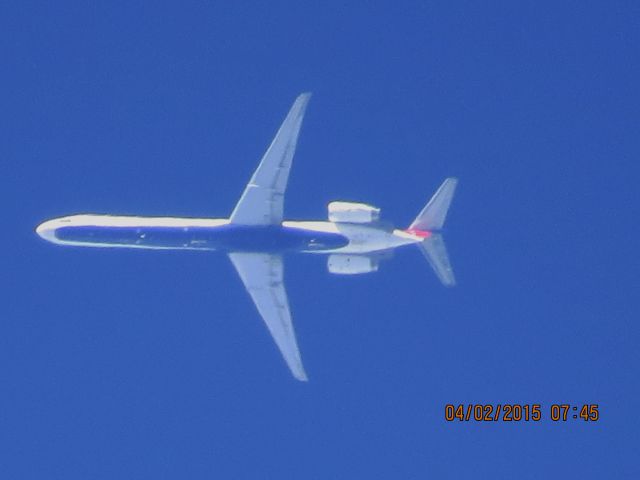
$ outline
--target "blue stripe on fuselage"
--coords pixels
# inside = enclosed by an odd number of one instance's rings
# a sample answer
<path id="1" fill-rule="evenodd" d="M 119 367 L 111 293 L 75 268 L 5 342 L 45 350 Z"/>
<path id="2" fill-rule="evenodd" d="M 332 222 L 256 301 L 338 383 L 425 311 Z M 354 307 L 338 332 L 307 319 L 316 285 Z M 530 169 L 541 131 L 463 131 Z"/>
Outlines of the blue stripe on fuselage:
<path id="1" fill-rule="evenodd" d="M 104 244 L 118 246 L 156 247 L 182 249 L 180 248 L 232 251 L 277 252 L 302 250 L 309 251 L 313 250 L 318 251 L 335 249 L 348 245 L 348 238 L 336 233 L 320 232 L 297 228 L 278 226 L 247 226 L 227 224 L 213 227 L 194 226 L 190 227 L 144 226 L 66 226 L 57 228 L 55 232 L 56 238 L 63 241 L 78 242 L 89 244 Z"/>

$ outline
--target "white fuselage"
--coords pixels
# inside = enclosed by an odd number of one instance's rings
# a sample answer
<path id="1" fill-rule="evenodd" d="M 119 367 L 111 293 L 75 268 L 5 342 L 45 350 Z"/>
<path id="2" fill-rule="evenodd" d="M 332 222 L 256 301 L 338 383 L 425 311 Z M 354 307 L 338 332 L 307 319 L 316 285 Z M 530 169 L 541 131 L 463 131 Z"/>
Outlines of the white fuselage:
<path id="1" fill-rule="evenodd" d="M 285 221 L 279 226 L 245 226 L 232 224 L 229 219 L 217 219 L 96 215 L 74 215 L 46 221 L 35 229 L 41 237 L 55 244 L 80 246 L 135 248 L 144 249 L 205 250 L 246 251 L 277 251 L 284 250 L 316 253 L 364 254 L 392 249 L 401 246 L 420 242 L 425 238 L 406 231 L 388 228 L 376 223 L 351 223 L 320 221 Z"/>

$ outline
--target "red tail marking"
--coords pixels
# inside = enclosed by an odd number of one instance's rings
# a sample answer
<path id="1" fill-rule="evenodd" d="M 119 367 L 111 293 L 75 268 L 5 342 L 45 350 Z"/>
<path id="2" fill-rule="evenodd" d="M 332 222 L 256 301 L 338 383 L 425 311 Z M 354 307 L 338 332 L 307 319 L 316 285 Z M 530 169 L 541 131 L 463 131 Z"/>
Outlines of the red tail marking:
<path id="1" fill-rule="evenodd" d="M 432 234 L 431 232 L 417 229 L 406 229 L 405 232 L 419 237 L 425 239 L 431 236 Z"/>

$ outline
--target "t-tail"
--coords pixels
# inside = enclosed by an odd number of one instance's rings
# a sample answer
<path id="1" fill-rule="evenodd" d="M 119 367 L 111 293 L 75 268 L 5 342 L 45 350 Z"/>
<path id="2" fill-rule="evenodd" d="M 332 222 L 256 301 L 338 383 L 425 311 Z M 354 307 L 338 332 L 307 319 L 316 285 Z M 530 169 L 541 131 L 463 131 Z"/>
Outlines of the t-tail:
<path id="1" fill-rule="evenodd" d="M 425 239 L 417 245 L 444 286 L 455 286 L 456 280 L 449 259 L 443 237 L 440 232 L 444 225 L 446 218 L 457 184 L 457 178 L 447 178 L 442 184 L 427 204 L 409 227 L 408 231 Z"/>

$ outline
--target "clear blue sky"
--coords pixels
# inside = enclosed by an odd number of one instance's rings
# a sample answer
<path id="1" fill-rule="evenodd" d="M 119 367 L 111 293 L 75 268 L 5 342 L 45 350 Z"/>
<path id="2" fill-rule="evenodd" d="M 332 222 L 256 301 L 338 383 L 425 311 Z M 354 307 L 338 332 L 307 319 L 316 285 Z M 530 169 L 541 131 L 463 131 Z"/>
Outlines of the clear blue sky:
<path id="1" fill-rule="evenodd" d="M 638 254 L 639 62 L 639 6 L 632 2 L 468 2 L 385 2 L 388 6 L 342 6 L 343 2 L 235 3 L 225 2 L 4 2 L 0 7 L 1 109 L 0 174 L 3 224 L 0 329 L 0 477 L 13 479 L 306 478 L 638 478 L 639 270 Z M 325 218 L 327 201 L 338 199 L 371 202 L 400 227 L 407 225 L 446 175 L 461 178 L 445 232 L 459 287 L 442 289 L 417 250 L 400 251 L 375 274 L 348 278 L 328 275 L 324 257 L 288 256 L 285 275 L 309 384 L 293 381 L 227 258 L 219 254 L 86 250 L 48 245 L 32 232 L 46 218 L 81 212 L 226 217 L 294 98 L 301 91 L 314 91 L 289 184 L 286 212 L 289 218 Z M 480 403 L 542 403 L 545 420 L 539 423 L 445 423 L 445 403 Z M 548 421 L 549 405 L 599 403 L 602 418 L 596 423 Z"/>

